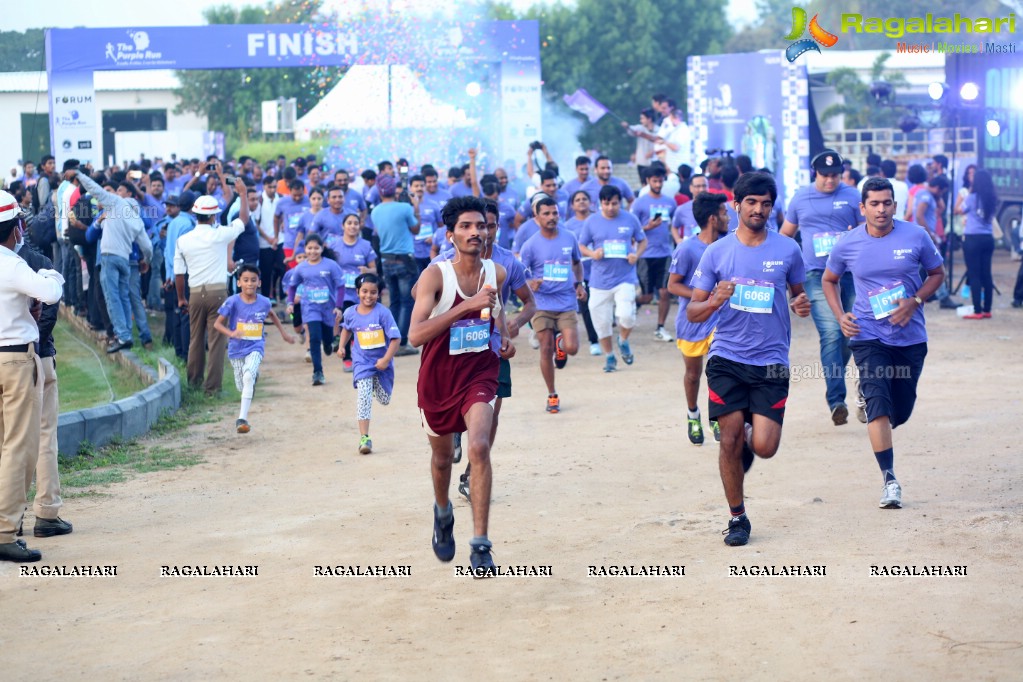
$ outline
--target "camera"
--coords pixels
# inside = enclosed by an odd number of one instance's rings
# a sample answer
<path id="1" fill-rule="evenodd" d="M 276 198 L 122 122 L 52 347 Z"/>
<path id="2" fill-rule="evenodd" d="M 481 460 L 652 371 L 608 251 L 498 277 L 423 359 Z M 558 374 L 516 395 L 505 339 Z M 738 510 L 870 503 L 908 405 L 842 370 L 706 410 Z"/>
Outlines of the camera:
<path id="1" fill-rule="evenodd" d="M 208 172 L 212 172 L 216 170 L 216 165 L 212 163 L 208 163 L 207 165 L 206 163 L 206 171 Z"/>
<path id="2" fill-rule="evenodd" d="M 534 141 L 530 143 L 529 147 L 531 151 L 540 151 L 543 147 L 543 143 L 539 141 Z"/>
<path id="3" fill-rule="evenodd" d="M 131 170 L 128 172 L 128 176 L 130 179 L 137 180 L 141 179 L 142 175 L 142 170 Z"/>
<path id="4" fill-rule="evenodd" d="M 236 181 L 236 180 L 235 176 L 227 175 L 225 178 L 226 182 L 230 185 L 234 185 Z"/>

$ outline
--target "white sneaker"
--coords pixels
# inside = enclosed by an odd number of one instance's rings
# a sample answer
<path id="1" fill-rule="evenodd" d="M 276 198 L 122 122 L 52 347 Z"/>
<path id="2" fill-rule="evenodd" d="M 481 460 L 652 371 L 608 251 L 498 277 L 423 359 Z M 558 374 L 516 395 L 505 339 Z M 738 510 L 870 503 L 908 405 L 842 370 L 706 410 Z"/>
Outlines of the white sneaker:
<path id="1" fill-rule="evenodd" d="M 529 337 L 529 343 L 532 349 L 539 349 L 540 343 L 536 335 L 535 331 L 531 329 Z"/>
<path id="2" fill-rule="evenodd" d="M 602 354 L 602 350 L 599 343 L 590 344 L 590 352 L 589 350 L 591 356 L 598 356 Z"/>
<path id="3" fill-rule="evenodd" d="M 901 490 L 901 485 L 894 479 L 886 482 L 883 493 L 879 503 L 879 507 L 885 509 L 898 509 L 902 507 Z"/>
<path id="4" fill-rule="evenodd" d="M 305 350 L 305 362 L 307 363 L 311 363 L 312 361 L 311 354 L 309 350 Z"/>
<path id="5" fill-rule="evenodd" d="M 674 340 L 670 334 L 662 327 L 657 329 L 654 333 L 654 337 L 658 340 L 666 342 L 670 342 Z"/>

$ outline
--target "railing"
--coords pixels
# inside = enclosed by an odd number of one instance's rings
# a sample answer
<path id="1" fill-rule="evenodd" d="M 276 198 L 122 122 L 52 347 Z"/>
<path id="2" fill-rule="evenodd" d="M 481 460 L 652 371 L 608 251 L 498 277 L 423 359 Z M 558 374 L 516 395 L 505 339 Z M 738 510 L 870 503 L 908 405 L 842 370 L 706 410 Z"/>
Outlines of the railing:
<path id="1" fill-rule="evenodd" d="M 978 150 L 978 132 L 976 127 L 961 127 L 957 128 L 922 128 L 906 134 L 899 129 L 886 128 L 833 131 L 823 133 L 825 145 L 853 162 L 855 167 L 864 172 L 866 158 L 869 153 L 875 153 L 885 158 L 905 158 L 929 156 L 936 154 L 950 154 L 976 155 Z"/>

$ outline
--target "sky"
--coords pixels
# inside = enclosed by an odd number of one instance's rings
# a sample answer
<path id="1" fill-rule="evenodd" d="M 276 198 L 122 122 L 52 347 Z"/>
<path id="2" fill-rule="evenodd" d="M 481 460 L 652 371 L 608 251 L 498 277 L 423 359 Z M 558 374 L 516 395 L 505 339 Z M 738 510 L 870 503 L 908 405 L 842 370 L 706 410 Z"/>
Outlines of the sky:
<path id="1" fill-rule="evenodd" d="M 139 2 L 135 0 L 102 0 L 103 13 L 98 16 L 94 4 L 86 2 L 60 2 L 59 11 L 39 11 L 39 6 L 28 2 L 11 2 L 4 8 L 4 29 L 22 31 L 31 28 L 41 28 L 102 27 L 114 25 L 125 25 L 129 18 L 136 26 L 183 26 L 204 24 L 202 12 L 207 6 L 223 4 L 242 6 L 262 3 L 262 0 L 175 0 L 171 2 Z M 754 0 L 729 0 L 728 14 L 732 23 L 744 23 L 742 19 L 754 16 Z M 551 0 L 511 0 L 511 4 L 518 10 L 524 10 L 537 3 L 554 4 Z M 328 6 L 344 9 L 362 5 L 361 0 L 327 0 Z M 394 0 L 395 5 L 411 4 L 414 0 Z M 113 23 L 109 17 L 122 17 L 125 22 Z"/>

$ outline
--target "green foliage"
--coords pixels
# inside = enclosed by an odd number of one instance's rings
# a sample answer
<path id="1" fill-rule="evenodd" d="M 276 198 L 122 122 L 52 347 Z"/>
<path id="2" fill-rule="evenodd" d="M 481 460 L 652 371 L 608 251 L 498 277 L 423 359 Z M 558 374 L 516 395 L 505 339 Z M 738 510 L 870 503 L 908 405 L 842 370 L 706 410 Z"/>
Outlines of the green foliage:
<path id="1" fill-rule="evenodd" d="M 909 85 L 902 72 L 885 71 L 885 65 L 891 54 L 886 52 L 878 55 L 871 68 L 870 81 L 863 82 L 853 69 L 844 67 L 833 70 L 827 76 L 827 82 L 843 95 L 844 103 L 831 105 L 821 113 L 821 120 L 826 121 L 836 116 L 844 115 L 844 127 L 848 129 L 867 128 L 888 128 L 896 126 L 898 119 L 906 112 L 897 108 L 879 106 L 869 91 L 871 82 L 883 79 L 893 86 L 893 93 Z"/>
<path id="2" fill-rule="evenodd" d="M 305 156 L 309 154 L 316 154 L 321 161 L 323 157 L 322 145 L 315 140 L 304 142 L 281 140 L 266 142 L 252 141 L 240 144 L 231 151 L 232 155 L 236 158 L 246 155 L 262 161 L 274 159 L 279 155 L 283 154 L 289 161 L 299 156 Z"/>
<path id="3" fill-rule="evenodd" d="M 260 133 L 261 102 L 281 98 L 296 98 L 297 116 L 301 116 L 311 109 L 343 77 L 344 69 L 333 67 L 297 67 L 274 69 L 189 70 L 176 72 L 182 86 L 174 92 L 180 101 L 175 113 L 187 111 L 208 117 L 210 130 L 224 131 L 230 149 L 255 137 Z M 204 11 L 204 16 L 209 24 L 246 24 L 309 23 L 323 20 L 321 13 L 322 0 L 310 0 L 299 4 L 269 2 L 263 7 L 247 6 L 239 8 L 228 5 L 212 7 Z M 197 49 L 217 49 L 213 46 L 197 46 Z"/>
<path id="4" fill-rule="evenodd" d="M 0 31 L 0 72 L 29 71 L 45 71 L 45 37 L 43 29 L 29 29 L 24 32 L 14 31 Z"/>

